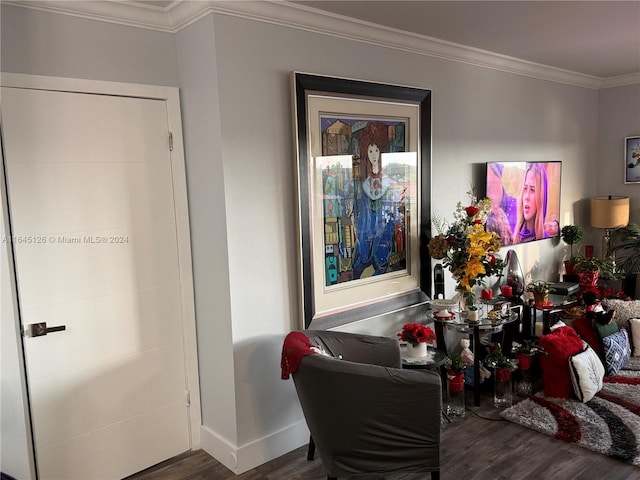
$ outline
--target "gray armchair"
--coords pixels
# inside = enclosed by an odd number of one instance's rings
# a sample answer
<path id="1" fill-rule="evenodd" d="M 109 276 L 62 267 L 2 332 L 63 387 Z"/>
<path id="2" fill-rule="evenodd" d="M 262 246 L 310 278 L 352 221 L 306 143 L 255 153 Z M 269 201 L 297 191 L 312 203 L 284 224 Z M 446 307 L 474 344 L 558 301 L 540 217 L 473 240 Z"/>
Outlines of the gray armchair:
<path id="1" fill-rule="evenodd" d="M 329 480 L 362 473 L 431 472 L 432 479 L 439 479 L 439 459 L 441 420 L 441 378 L 435 371 L 402 370 L 398 341 L 394 339 L 338 332 L 308 330 L 297 334 L 303 333 L 311 343 L 325 351 L 328 355 L 316 354 L 298 355 L 299 364 L 291 370 L 299 399 L 311 436 L 308 459 L 313 459 L 315 442 Z"/>

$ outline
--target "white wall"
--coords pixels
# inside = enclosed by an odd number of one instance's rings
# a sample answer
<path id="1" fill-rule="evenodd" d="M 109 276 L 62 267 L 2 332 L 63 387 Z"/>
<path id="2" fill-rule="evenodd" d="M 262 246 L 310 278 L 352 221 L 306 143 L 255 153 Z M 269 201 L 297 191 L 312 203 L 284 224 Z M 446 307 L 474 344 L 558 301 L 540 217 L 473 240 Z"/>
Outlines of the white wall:
<path id="1" fill-rule="evenodd" d="M 173 34 L 69 16 L 10 6 L 2 4 L 0 59 L 3 72 L 20 73 L 169 86 L 177 86 L 177 72 L 175 38 Z"/>
<path id="2" fill-rule="evenodd" d="M 599 113 L 598 136 L 598 155 L 596 165 L 594 169 L 594 175 L 597 179 L 595 195 L 624 195 L 630 197 L 630 222 L 640 224 L 640 184 L 624 184 L 624 138 L 631 136 L 640 136 L 640 84 L 621 87 L 600 90 L 598 97 Z"/>
<path id="3" fill-rule="evenodd" d="M 593 173 L 599 166 L 598 108 L 603 108 L 604 97 L 596 91 L 579 88 L 246 19 L 216 14 L 204 18 L 173 35 L 5 6 L 2 10 L 2 71 L 181 86 L 191 226 L 203 418 L 202 446 L 238 473 L 297 447 L 308 439 L 292 382 L 280 380 L 279 362 L 283 336 L 299 327 L 295 214 L 295 158 L 292 136 L 290 76 L 292 70 L 428 88 L 433 90 L 433 209 L 450 220 L 457 200 L 464 200 L 471 180 L 481 188 L 484 161 L 561 160 L 563 164 L 562 221 L 567 211 L 572 222 L 588 226 L 588 198 L 598 193 L 599 183 L 610 174 L 607 168 Z M 552 279 L 559 271 L 564 249 L 552 239 L 515 247 L 526 272 Z M 354 330 L 388 334 L 389 326 L 403 319 L 395 318 L 364 322 L 348 327 Z M 448 281 L 448 296 L 453 294 L 453 281 Z M 638 90 L 629 90 L 633 102 Z M 100 49 L 90 46 L 99 39 Z M 620 90 L 620 102 L 628 94 Z"/>
<path id="4" fill-rule="evenodd" d="M 203 435 L 203 447 L 218 457 L 228 458 L 232 466 L 235 462 L 228 456 L 237 443 L 233 350 L 231 326 L 229 276 L 224 175 L 221 155 L 222 147 L 213 23 L 213 16 L 208 16 L 176 34 L 183 121 L 189 202 L 198 341 L 201 397 L 208 400 L 202 404 Z"/>
<path id="5" fill-rule="evenodd" d="M 624 195 L 630 198 L 630 222 L 640 224 L 640 184 L 624 184 L 624 137 L 640 135 L 640 84 L 599 90 L 598 160 L 594 171 L 597 179 L 595 195 Z M 597 240 L 596 245 L 601 245 L 602 230 L 596 230 Z M 636 286 L 635 298 L 640 298 L 640 281 Z"/>

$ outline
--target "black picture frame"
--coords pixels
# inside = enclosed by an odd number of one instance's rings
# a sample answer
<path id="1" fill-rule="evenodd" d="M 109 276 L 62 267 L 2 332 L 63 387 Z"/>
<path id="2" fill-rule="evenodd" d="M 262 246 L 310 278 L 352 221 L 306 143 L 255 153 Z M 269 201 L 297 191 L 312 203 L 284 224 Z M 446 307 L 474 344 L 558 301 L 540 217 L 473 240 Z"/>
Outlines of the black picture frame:
<path id="1" fill-rule="evenodd" d="M 297 155 L 297 175 L 300 295 L 300 312 L 304 328 L 325 329 L 388 313 L 426 302 L 431 290 L 431 260 L 426 246 L 431 228 L 430 205 L 431 179 L 431 90 L 298 72 L 292 72 L 295 147 Z M 406 113 L 406 140 L 405 151 L 415 158 L 415 198 L 411 197 L 411 215 L 405 215 L 411 222 L 407 238 L 406 268 L 400 276 L 387 280 L 383 274 L 334 286 L 326 286 L 325 268 L 316 260 L 327 254 L 324 239 L 325 224 L 317 224 L 317 216 L 313 217 L 314 201 L 323 204 L 314 188 L 320 180 L 314 177 L 319 168 L 321 127 L 321 116 L 366 118 L 364 124 L 379 116 L 377 111 Z M 328 297 L 332 307 L 320 306 Z M 380 117 L 389 117 L 389 113 L 380 113 Z M 323 242 L 317 242 L 319 230 Z M 394 288 L 395 283 L 403 286 Z"/>

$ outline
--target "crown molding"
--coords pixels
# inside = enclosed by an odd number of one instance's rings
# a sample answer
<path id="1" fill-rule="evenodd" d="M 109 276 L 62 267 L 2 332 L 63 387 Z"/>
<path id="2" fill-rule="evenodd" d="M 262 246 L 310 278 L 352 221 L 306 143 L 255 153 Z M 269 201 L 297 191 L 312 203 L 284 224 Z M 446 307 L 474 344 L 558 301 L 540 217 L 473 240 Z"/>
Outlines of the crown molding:
<path id="1" fill-rule="evenodd" d="M 624 86 L 640 84 L 640 72 L 635 73 L 605 78 L 603 81 L 601 88 L 610 88 Z"/>
<path id="2" fill-rule="evenodd" d="M 2 2 L 8 5 L 34 9 L 174 33 L 207 15 L 213 13 L 234 16 L 370 44 L 426 56 L 449 60 L 534 78 L 591 89 L 607 88 L 640 83 L 640 73 L 604 78 L 565 70 L 442 40 L 378 25 L 322 11 L 303 5 L 277 0 L 247 1 L 201 0 L 176 1 L 162 8 L 127 1 L 17 0 Z"/>

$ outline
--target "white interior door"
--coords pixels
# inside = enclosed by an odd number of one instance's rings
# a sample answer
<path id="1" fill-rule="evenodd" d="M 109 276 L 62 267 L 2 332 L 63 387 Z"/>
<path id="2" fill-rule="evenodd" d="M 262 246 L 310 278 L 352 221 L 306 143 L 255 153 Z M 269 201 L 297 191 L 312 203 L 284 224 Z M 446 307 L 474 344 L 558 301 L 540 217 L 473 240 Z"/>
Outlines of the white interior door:
<path id="1" fill-rule="evenodd" d="M 2 87 L 2 111 L 10 213 L 13 230 L 18 291 L 23 328 L 45 321 L 48 327 L 63 326 L 67 329 L 24 339 L 38 472 L 41 479 L 116 479 L 134 473 L 190 448 L 189 415 L 182 319 L 181 288 L 166 103 L 160 100 Z"/>

